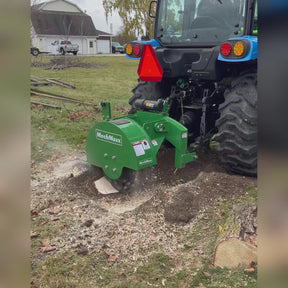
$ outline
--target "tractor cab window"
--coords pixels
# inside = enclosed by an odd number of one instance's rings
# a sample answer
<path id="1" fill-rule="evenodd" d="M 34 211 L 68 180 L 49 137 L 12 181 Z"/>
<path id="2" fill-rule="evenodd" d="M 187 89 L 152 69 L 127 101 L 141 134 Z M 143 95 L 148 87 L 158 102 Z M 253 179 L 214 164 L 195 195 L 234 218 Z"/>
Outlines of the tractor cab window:
<path id="1" fill-rule="evenodd" d="M 173 37 L 180 38 L 183 32 L 183 25 L 184 5 L 184 1 L 182 0 L 179 1 L 175 0 L 167 0 L 162 2 L 162 8 L 160 12 L 160 34 L 166 37 L 171 38 Z"/>
<path id="2" fill-rule="evenodd" d="M 242 36 L 245 17 L 245 0 L 162 0 L 160 4 L 158 21 L 156 24 L 156 38 L 165 45 L 189 45 L 197 43 L 216 43 L 226 41 L 229 37 Z"/>

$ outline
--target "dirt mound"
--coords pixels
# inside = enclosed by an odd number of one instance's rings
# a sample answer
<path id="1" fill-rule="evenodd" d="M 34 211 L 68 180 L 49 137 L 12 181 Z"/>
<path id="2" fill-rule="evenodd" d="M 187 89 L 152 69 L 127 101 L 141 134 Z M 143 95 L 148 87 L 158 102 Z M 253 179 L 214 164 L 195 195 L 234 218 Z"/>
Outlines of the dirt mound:
<path id="1" fill-rule="evenodd" d="M 157 196 L 164 206 L 164 213 L 165 221 L 181 224 L 182 223 L 187 223 L 196 217 L 200 210 L 214 203 L 216 199 L 222 198 L 223 199 L 235 197 L 239 197 L 245 193 L 245 189 L 250 185 L 256 185 L 256 179 L 235 175 L 230 175 L 220 172 L 202 172 L 193 180 L 185 183 L 170 187 L 168 185 L 163 187 L 164 193 Z"/>
<path id="2" fill-rule="evenodd" d="M 180 186 L 176 194 L 172 199 L 172 203 L 171 203 L 167 205 L 166 206 L 164 210 L 164 215 L 165 221 L 167 221 L 173 223 L 180 223 L 182 222 L 187 223 L 196 216 L 200 209 L 199 202 L 199 196 L 195 195 L 185 187 Z"/>

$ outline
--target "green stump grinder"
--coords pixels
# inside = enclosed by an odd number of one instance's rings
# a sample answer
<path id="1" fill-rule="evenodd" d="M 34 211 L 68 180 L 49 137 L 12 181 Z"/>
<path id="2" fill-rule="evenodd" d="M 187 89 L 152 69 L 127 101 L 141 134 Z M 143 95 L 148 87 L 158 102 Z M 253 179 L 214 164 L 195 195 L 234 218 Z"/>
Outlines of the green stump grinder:
<path id="1" fill-rule="evenodd" d="M 183 125 L 168 116 L 168 104 L 164 101 L 154 101 L 138 100 L 136 106 L 142 109 L 133 114 L 129 114 L 118 118 L 111 119 L 110 102 L 101 103 L 102 109 L 103 121 L 95 124 L 90 131 L 86 143 L 86 153 L 88 163 L 101 168 L 108 179 L 117 180 L 121 175 L 124 167 L 136 171 L 152 166 L 157 164 L 156 156 L 164 140 L 172 144 L 175 148 L 175 158 L 174 162 L 175 168 L 183 168 L 187 162 L 194 161 L 197 157 L 195 152 L 191 153 L 187 152 L 187 139 L 188 135 L 187 130 Z"/>

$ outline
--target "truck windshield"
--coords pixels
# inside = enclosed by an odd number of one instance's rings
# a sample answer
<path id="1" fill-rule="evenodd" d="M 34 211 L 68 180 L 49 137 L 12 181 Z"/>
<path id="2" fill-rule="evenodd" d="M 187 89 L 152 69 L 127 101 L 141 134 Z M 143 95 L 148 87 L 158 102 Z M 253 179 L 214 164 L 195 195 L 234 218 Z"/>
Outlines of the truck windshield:
<path id="1" fill-rule="evenodd" d="M 156 37 L 163 45 L 186 45 L 184 46 L 206 43 L 216 43 L 225 41 L 230 37 L 240 36 L 243 34 L 245 11 L 245 0 L 160 0 L 159 11 L 156 27 Z"/>

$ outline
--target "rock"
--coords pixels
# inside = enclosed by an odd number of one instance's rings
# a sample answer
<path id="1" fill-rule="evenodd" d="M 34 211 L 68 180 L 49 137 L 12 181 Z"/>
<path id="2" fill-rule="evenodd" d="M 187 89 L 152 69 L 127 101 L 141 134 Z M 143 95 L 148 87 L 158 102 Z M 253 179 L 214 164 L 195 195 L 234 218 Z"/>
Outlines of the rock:
<path id="1" fill-rule="evenodd" d="M 30 237 L 33 238 L 40 236 L 40 234 L 38 232 L 30 231 Z"/>
<path id="2" fill-rule="evenodd" d="M 203 272 L 203 276 L 208 279 L 212 278 L 211 277 L 211 274 L 207 272 Z"/>
<path id="3" fill-rule="evenodd" d="M 93 224 L 94 220 L 92 219 L 90 219 L 84 222 L 86 223 L 82 224 L 87 227 L 89 227 Z"/>
<path id="4" fill-rule="evenodd" d="M 80 255 L 87 255 L 89 252 L 88 248 L 85 246 L 81 244 L 78 244 L 77 247 L 77 254 Z"/>
<path id="5" fill-rule="evenodd" d="M 257 249 L 253 246 L 236 238 L 231 238 L 224 240 L 217 245 L 214 252 L 214 258 L 212 262 L 214 266 L 217 266 L 223 268 L 245 267 L 250 266 L 252 262 L 257 262 Z"/>

